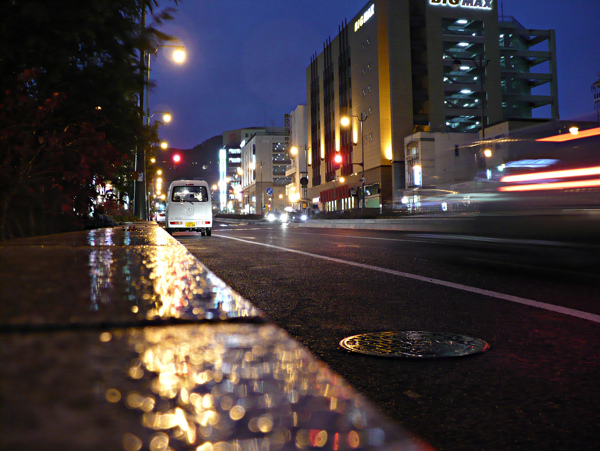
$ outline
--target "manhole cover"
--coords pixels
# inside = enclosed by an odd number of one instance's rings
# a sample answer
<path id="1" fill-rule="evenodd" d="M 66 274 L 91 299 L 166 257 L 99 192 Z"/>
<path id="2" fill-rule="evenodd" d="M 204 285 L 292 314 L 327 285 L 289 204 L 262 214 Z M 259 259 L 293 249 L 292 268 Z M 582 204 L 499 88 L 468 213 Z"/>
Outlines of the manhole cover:
<path id="1" fill-rule="evenodd" d="M 362 334 L 345 338 L 340 342 L 340 346 L 351 351 L 365 354 L 390 357 L 434 358 L 463 356 L 486 351 L 490 348 L 488 343 L 480 339 L 456 334 L 449 333 L 418 331 L 404 331 L 400 332 L 385 332 Z"/>

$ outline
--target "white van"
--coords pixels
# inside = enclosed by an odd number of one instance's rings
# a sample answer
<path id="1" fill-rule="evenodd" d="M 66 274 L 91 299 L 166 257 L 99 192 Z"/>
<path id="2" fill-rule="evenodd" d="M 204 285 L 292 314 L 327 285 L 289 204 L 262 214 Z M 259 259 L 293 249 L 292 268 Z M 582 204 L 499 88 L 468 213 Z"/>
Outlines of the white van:
<path id="1" fill-rule="evenodd" d="M 178 180 L 171 183 L 169 188 L 166 209 L 165 228 L 168 233 L 183 231 L 192 231 L 201 232 L 202 235 L 210 236 L 212 229 L 212 209 L 211 194 L 209 186 L 207 182 L 199 180 Z"/>

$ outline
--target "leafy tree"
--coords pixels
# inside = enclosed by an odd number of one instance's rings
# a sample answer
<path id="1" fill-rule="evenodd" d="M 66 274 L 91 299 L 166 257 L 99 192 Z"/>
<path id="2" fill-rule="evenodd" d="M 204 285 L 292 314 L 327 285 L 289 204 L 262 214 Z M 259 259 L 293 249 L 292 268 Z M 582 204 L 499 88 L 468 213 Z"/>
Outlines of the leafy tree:
<path id="1" fill-rule="evenodd" d="M 150 148 L 157 139 L 157 129 L 143 126 L 140 98 L 144 85 L 144 52 L 153 50 L 159 42 L 171 38 L 156 29 L 162 22 L 171 18 L 171 8 L 158 12 L 159 0 L 87 0 L 83 2 L 76 0 L 13 0 L 3 7 L 0 22 L 0 208 L 2 222 L 0 239 L 80 228 L 93 210 L 97 188 L 109 180 L 132 198 L 134 156 L 137 148 Z M 142 22 L 142 11 L 150 20 Z"/>

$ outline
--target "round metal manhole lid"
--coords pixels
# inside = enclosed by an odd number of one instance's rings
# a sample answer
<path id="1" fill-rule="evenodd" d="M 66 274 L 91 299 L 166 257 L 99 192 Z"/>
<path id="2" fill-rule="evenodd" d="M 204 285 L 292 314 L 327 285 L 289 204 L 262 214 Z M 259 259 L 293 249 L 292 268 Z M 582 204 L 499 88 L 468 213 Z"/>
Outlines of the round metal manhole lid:
<path id="1" fill-rule="evenodd" d="M 415 358 L 436 358 L 464 356 L 487 351 L 491 345 L 481 339 L 450 333 L 419 331 L 402 331 L 400 332 L 384 332 L 361 334 L 345 338 L 340 342 L 340 346 L 350 351 L 371 355 L 390 357 Z"/>

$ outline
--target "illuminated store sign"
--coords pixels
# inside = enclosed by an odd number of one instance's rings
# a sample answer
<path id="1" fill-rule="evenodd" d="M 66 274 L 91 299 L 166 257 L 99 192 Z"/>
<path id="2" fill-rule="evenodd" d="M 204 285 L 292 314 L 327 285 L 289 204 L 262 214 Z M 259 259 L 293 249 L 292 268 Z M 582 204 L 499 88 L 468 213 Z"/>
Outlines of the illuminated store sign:
<path id="1" fill-rule="evenodd" d="M 493 0 L 429 0 L 430 5 L 446 5 L 454 7 L 472 8 L 479 9 L 484 9 L 488 10 L 492 9 L 492 4 Z"/>
<path id="2" fill-rule="evenodd" d="M 374 6 L 376 5 L 372 4 L 369 8 L 355 23 L 354 30 L 357 31 L 374 15 Z"/>

